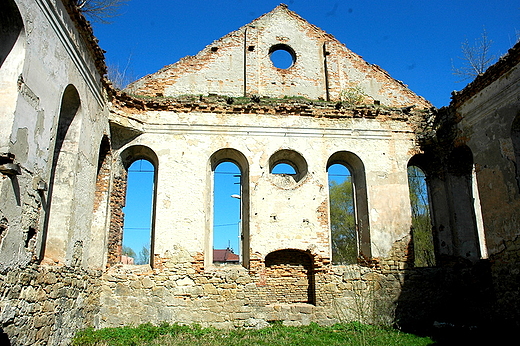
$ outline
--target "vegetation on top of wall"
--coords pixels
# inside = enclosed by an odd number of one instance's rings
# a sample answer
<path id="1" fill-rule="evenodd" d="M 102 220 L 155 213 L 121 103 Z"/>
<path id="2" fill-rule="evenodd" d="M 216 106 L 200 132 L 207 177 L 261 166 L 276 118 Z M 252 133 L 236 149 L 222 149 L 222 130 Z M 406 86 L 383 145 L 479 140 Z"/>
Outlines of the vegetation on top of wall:
<path id="1" fill-rule="evenodd" d="M 342 102 L 344 102 L 349 105 L 360 105 L 367 102 L 365 101 L 366 96 L 367 96 L 360 86 L 356 86 L 354 87 L 350 87 L 345 89 L 341 91 L 339 97 Z"/>
<path id="2" fill-rule="evenodd" d="M 202 95 L 188 94 L 176 96 L 164 96 L 160 95 L 154 96 L 147 95 L 127 94 L 133 98 L 145 100 L 171 100 L 177 102 L 198 102 L 237 105 L 257 104 L 273 106 L 287 104 L 300 104 L 314 106 L 321 106 L 339 109 L 343 108 L 376 107 L 382 109 L 395 109 L 395 107 L 389 107 L 384 105 L 368 103 L 365 102 L 365 96 L 353 92 L 344 94 L 339 101 L 328 101 L 321 99 L 311 99 L 301 96 L 285 96 L 281 98 L 254 95 L 250 96 L 244 96 L 236 97 L 214 94 Z"/>
<path id="3" fill-rule="evenodd" d="M 280 323 L 274 323 L 270 327 L 259 329 L 243 329 L 221 330 L 213 328 L 202 328 L 196 325 L 190 326 L 164 323 L 159 326 L 144 324 L 137 327 L 106 328 L 100 330 L 88 329 L 78 332 L 72 342 L 72 346 L 86 346 L 101 345 L 112 346 L 135 345 L 188 346 L 192 345 L 203 346 L 215 346 L 232 345 L 236 346 L 263 345 L 277 346 L 281 345 L 316 346 L 323 345 L 332 346 L 336 345 L 346 346 L 393 345 L 424 346 L 432 344 L 432 340 L 427 337 L 421 337 L 391 329 L 363 324 L 356 322 L 345 324 L 338 324 L 331 326 L 320 326 L 314 323 L 307 326 L 294 327 L 284 326 Z"/>

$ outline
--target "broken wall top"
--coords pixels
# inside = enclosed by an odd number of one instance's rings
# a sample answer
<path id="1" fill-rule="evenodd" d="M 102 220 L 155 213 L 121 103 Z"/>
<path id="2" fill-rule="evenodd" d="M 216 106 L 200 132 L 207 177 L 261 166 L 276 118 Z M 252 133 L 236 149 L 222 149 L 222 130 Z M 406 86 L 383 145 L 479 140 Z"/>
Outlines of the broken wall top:
<path id="1" fill-rule="evenodd" d="M 355 104 L 380 104 L 393 107 L 400 107 L 414 105 L 420 108 L 428 108 L 432 105 L 423 98 L 413 93 L 402 83 L 390 77 L 388 73 L 379 67 L 366 62 L 329 34 L 309 23 L 283 5 L 280 5 L 273 10 L 235 31 L 230 33 L 209 45 L 195 56 L 187 56 L 176 63 L 168 66 L 129 85 L 127 91 L 135 95 L 174 97 L 182 95 L 202 95 L 215 94 L 236 97 L 257 95 L 263 97 L 303 97 L 316 100 L 342 101 Z M 272 53 L 278 51 L 287 52 L 292 60 L 292 65 L 286 69 L 275 67 L 270 57 Z"/>

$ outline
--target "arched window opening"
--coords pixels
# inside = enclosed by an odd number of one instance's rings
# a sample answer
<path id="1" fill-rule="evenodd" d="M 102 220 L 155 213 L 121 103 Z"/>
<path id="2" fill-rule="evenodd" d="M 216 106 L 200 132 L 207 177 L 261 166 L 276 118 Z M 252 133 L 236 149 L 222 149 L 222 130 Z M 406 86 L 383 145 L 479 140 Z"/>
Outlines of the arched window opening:
<path id="1" fill-rule="evenodd" d="M 518 191 L 520 194 L 520 115 L 517 115 L 512 124 L 511 133 L 511 138 L 513 146 L 515 162 L 515 166 L 516 180 Z"/>
<path id="2" fill-rule="evenodd" d="M 477 219 L 476 208 L 480 208 L 480 205 L 475 205 L 478 200 L 473 191 L 478 192 L 478 188 L 474 186 L 476 182 L 473 178 L 473 170 L 474 166 L 472 150 L 467 146 L 463 145 L 453 149 L 448 157 L 446 178 L 452 209 L 450 212 L 452 213 L 451 226 L 453 230 L 453 237 L 454 254 L 471 261 L 476 261 L 481 258 L 482 254 L 480 249 L 481 245 L 485 243 L 484 239 L 480 240 L 479 235 L 484 235 L 484 231 L 477 228 L 482 225 Z"/>
<path id="3" fill-rule="evenodd" d="M 269 159 L 269 173 L 272 174 L 272 181 L 281 188 L 290 189 L 297 187 L 299 182 L 303 180 L 307 176 L 308 168 L 305 158 L 299 153 L 293 150 L 287 149 L 282 149 L 274 153 Z"/>
<path id="4" fill-rule="evenodd" d="M 213 226 L 213 264 L 237 264 L 242 262 L 241 254 L 242 238 L 242 220 L 241 201 L 242 191 L 241 187 L 242 175 L 240 169 L 235 163 L 229 161 L 225 161 L 218 164 L 214 171 Z"/>
<path id="5" fill-rule="evenodd" d="M 292 175 L 296 175 L 297 173 L 296 169 L 292 165 L 288 163 L 280 162 L 274 166 L 271 172 L 273 174 L 281 174 Z"/>
<path id="6" fill-rule="evenodd" d="M 204 260 L 205 266 L 228 264 L 239 264 L 249 269 L 250 252 L 249 231 L 249 163 L 246 157 L 236 149 L 225 148 L 217 151 L 210 157 L 209 164 L 211 175 L 209 188 L 213 191 L 211 202 L 208 198 L 208 208 L 211 212 L 212 218 L 208 220 L 208 227 L 205 240 L 205 253 Z"/>
<path id="7" fill-rule="evenodd" d="M 2 101 L 0 105 L 0 152 L 8 152 L 9 146 L 10 133 L 13 125 L 14 115 L 18 93 L 18 81 L 23 69 L 23 65 L 25 56 L 25 33 L 23 21 L 17 6 L 13 0 L 0 1 L 0 98 Z"/>
<path id="8" fill-rule="evenodd" d="M 436 266 L 435 256 L 434 241 L 432 231 L 432 226 L 430 205 L 430 201 L 425 173 L 418 167 L 412 165 L 408 167 L 408 175 L 409 193 L 411 206 L 412 222 L 412 237 L 414 253 L 414 265 L 417 267 L 423 267 Z"/>
<path id="9" fill-rule="evenodd" d="M 127 182 L 126 203 L 123 209 L 124 217 L 124 223 L 122 244 L 121 261 L 124 264 L 134 264 L 139 265 L 150 264 L 151 256 L 152 223 L 153 213 L 154 192 L 155 178 L 155 169 L 153 164 L 149 161 L 145 159 L 138 159 L 131 164 L 128 169 Z"/>
<path id="10" fill-rule="evenodd" d="M 63 94 L 57 126 L 57 130 L 49 181 L 47 208 L 44 224 L 44 238 L 42 243 L 45 248 L 44 255 L 51 263 L 59 263 L 64 261 L 68 248 L 69 237 L 75 181 L 76 175 L 72 173 L 76 166 L 80 132 L 80 120 L 77 114 L 80 107 L 80 97 L 74 85 L 68 85 Z"/>
<path id="11" fill-rule="evenodd" d="M 14 50 L 19 37 L 23 30 L 23 21 L 15 2 L 11 0 L 7 0 L 0 3 L 0 53 L 0 68 L 2 68 L 11 52 Z"/>
<path id="12" fill-rule="evenodd" d="M 110 226 L 108 234 L 108 265 L 113 265 L 121 263 L 134 263 L 149 263 L 153 268 L 155 214 L 157 179 L 159 167 L 158 157 L 150 148 L 140 145 L 133 145 L 123 150 L 114 166 L 114 173 L 112 178 L 110 200 Z"/>
<path id="13" fill-rule="evenodd" d="M 370 258 L 372 254 L 371 249 L 370 234 L 368 212 L 368 205 L 366 181 L 364 165 L 360 158 L 354 153 L 346 151 L 340 151 L 332 154 L 327 163 L 327 171 L 329 174 L 329 186 L 334 181 L 337 186 L 334 190 L 343 191 L 343 197 L 338 198 L 338 205 L 343 208 L 344 215 L 348 215 L 347 219 L 340 216 L 338 221 L 334 221 L 335 225 L 340 225 L 339 222 L 343 222 L 343 235 L 340 233 L 333 235 L 338 237 L 341 241 L 350 244 L 350 256 L 347 256 L 347 260 L 341 258 L 339 252 L 332 255 L 334 263 L 355 263 L 352 251 L 355 245 L 356 253 L 355 258 L 363 257 Z M 335 217 L 336 210 L 332 215 L 332 207 L 329 211 L 329 215 L 331 219 L 331 242 L 332 240 L 332 218 Z M 332 252 L 337 251 L 331 248 Z M 331 247 L 336 246 L 331 243 Z M 337 245 L 341 245 L 340 241 Z"/>
<path id="14" fill-rule="evenodd" d="M 357 263 L 358 253 L 358 234 L 356 224 L 356 217 L 354 200 L 354 188 L 350 171 L 344 164 L 333 164 L 328 169 L 330 217 L 332 255 L 332 264 L 352 264 Z"/>

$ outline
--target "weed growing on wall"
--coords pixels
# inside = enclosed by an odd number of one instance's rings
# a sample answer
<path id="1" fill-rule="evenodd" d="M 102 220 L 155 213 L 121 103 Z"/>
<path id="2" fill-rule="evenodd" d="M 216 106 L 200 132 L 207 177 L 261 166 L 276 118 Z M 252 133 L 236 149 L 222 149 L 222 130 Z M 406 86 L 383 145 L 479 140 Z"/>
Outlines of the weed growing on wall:
<path id="1" fill-rule="evenodd" d="M 354 87 L 350 87 L 345 89 L 340 92 L 339 97 L 341 101 L 346 103 L 349 105 L 359 105 L 363 103 L 365 99 L 366 95 L 362 89 L 358 86 Z"/>

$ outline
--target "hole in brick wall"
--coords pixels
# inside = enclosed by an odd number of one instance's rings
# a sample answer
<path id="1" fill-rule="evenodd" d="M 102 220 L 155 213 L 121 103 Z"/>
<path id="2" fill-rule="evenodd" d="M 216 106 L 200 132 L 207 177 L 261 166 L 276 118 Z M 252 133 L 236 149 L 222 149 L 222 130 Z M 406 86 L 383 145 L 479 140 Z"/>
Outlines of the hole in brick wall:
<path id="1" fill-rule="evenodd" d="M 25 248 L 28 248 L 31 242 L 31 240 L 35 239 L 36 235 L 36 229 L 32 227 L 29 227 L 29 229 L 26 235 L 25 244 Z"/>
<path id="2" fill-rule="evenodd" d="M 289 46 L 285 44 L 276 44 L 271 47 L 269 51 L 269 56 L 274 67 L 281 69 L 287 69 L 293 66 L 296 61 L 296 54 L 294 50 Z"/>
<path id="3" fill-rule="evenodd" d="M 1 221 L 0 219 L 0 244 L 7 233 L 7 229 L 8 229 L 7 225 L 7 221 L 6 219 L 2 219 Z"/>
<path id="4" fill-rule="evenodd" d="M 211 47 L 211 51 L 214 52 L 216 52 L 218 49 L 218 47 Z"/>
<path id="5" fill-rule="evenodd" d="M 248 51 L 254 51 L 255 47 L 256 46 L 249 46 L 248 49 Z"/>

